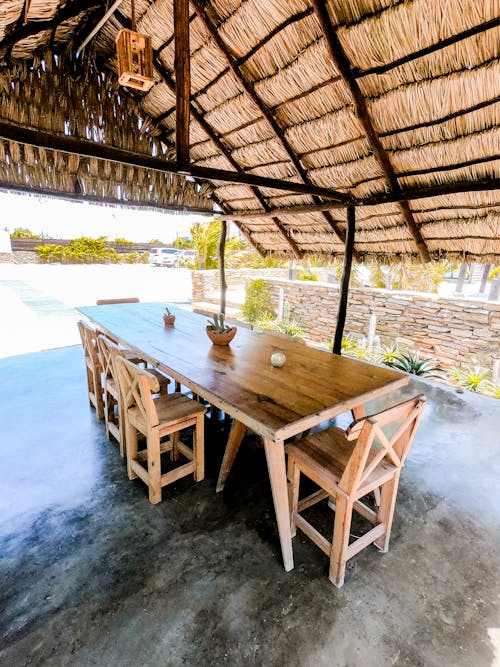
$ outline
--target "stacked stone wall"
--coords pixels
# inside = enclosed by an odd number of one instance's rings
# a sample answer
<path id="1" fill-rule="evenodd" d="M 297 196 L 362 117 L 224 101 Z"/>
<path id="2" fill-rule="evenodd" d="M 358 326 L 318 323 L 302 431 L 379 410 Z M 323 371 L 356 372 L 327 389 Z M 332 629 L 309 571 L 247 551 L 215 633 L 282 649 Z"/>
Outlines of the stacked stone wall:
<path id="1" fill-rule="evenodd" d="M 36 263 L 40 263 L 38 256 L 36 252 L 28 251 L 17 251 L 10 253 L 0 253 L 0 263 L 30 264 Z"/>
<path id="2" fill-rule="evenodd" d="M 423 356 L 431 357 L 446 367 L 479 363 L 489 366 L 496 360 L 500 359 L 500 303 L 475 298 L 441 297 L 432 294 L 411 292 L 396 292 L 388 290 L 363 287 L 350 289 L 345 332 L 367 335 L 371 314 L 377 316 L 376 333 L 383 343 L 398 342 L 403 346 L 421 351 Z M 339 285 L 268 279 L 271 288 L 273 309 L 277 309 L 280 289 L 284 291 L 284 299 L 291 318 L 299 319 L 304 323 L 309 339 L 319 342 L 330 342 L 334 334 L 339 297 Z"/>

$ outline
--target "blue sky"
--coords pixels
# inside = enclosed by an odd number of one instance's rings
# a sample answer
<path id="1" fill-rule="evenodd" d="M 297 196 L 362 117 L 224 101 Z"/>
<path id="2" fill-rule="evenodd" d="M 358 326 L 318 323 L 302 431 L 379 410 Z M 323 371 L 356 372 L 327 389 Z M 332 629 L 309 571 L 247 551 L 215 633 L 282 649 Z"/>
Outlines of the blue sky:
<path id="1" fill-rule="evenodd" d="M 155 239 L 168 243 L 178 236 L 186 236 L 192 223 L 208 220 L 206 216 L 197 215 L 175 214 L 161 211 L 143 210 L 136 210 L 86 203 L 71 202 L 53 198 L 0 192 L 0 205 L 2 213 L 2 229 L 4 224 L 10 232 L 19 227 L 25 227 L 33 232 L 56 238 L 72 238 L 82 236 L 96 237 L 102 235 L 106 236 L 111 240 L 118 236 L 137 242 L 146 242 Z"/>

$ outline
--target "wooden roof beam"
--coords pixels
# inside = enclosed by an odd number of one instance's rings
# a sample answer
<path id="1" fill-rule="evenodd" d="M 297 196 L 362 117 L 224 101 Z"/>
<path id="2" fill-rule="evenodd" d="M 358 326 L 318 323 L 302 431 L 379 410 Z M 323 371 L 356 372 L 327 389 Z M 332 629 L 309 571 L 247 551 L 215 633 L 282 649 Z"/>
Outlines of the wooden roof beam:
<path id="1" fill-rule="evenodd" d="M 333 26 L 325 4 L 319 0 L 311 0 L 322 28 L 331 57 L 349 89 L 353 99 L 355 111 L 375 155 L 385 175 L 386 181 L 391 190 L 396 193 L 400 193 L 400 186 L 388 156 L 375 130 L 369 114 L 366 102 L 352 72 L 350 63 L 342 47 L 337 34 Z M 428 262 L 431 258 L 425 242 L 415 221 L 407 201 L 402 200 L 399 204 L 404 219 L 419 251 L 421 257 L 424 262 Z"/>
<path id="2" fill-rule="evenodd" d="M 256 182 L 254 177 L 249 180 L 243 172 L 240 166 L 233 157 L 230 151 L 226 147 L 202 115 L 195 109 L 193 102 L 189 97 L 191 114 L 220 152 L 235 170 L 234 178 L 240 173 L 242 177 L 238 180 L 232 180 L 228 182 L 236 182 L 249 185 L 252 192 L 266 212 L 270 209 L 269 205 L 258 189 L 259 182 L 262 187 L 270 187 L 263 181 Z M 176 90 L 176 84 L 171 75 L 160 60 L 158 52 L 154 51 L 153 54 L 154 65 L 164 83 L 177 95 Z M 281 222 L 273 215 L 273 220 L 277 229 L 284 238 L 294 254 L 300 259 L 301 254 L 298 250 L 297 246 L 286 232 Z M 122 26 L 128 27 L 129 23 L 128 19 L 118 11 L 115 15 Z M 191 164 L 188 170 L 199 169 L 204 169 Z"/>
<path id="3" fill-rule="evenodd" d="M 272 113 L 263 103 L 251 84 L 246 80 L 241 71 L 237 60 L 229 50 L 203 4 L 198 0 L 192 0 L 192 3 L 209 34 L 225 57 L 234 75 L 252 101 L 257 107 L 262 115 L 271 127 L 301 179 L 305 183 L 310 183 L 309 178 L 298 157 L 290 145 L 277 121 Z M 345 241 L 345 234 L 329 214 L 322 212 L 322 214 L 332 230 L 344 244 Z M 336 198 L 340 201 L 347 202 L 349 197 L 339 192 Z M 313 201 L 317 204 L 320 203 L 319 199 L 313 197 Z"/>
<path id="4" fill-rule="evenodd" d="M 444 39 L 434 44 L 411 53 L 387 64 L 373 67 L 363 70 L 356 68 L 352 68 L 352 74 L 356 79 L 375 74 L 380 75 L 414 60 L 443 49 L 456 43 L 499 26 L 500 24 L 500 17 L 496 17 L 491 20 L 478 25 Z"/>
<path id="5" fill-rule="evenodd" d="M 75 2 L 69 3 L 57 12 L 53 18 L 47 20 L 28 22 L 21 27 L 10 34 L 5 36 L 0 42 L 0 51 L 15 45 L 19 41 L 42 32 L 58 27 L 62 22 L 79 16 L 82 12 L 102 8 L 102 2 L 99 0 L 76 0 Z"/>
<path id="6" fill-rule="evenodd" d="M 53 150 L 57 150 L 67 153 L 108 160 L 130 165 L 167 173 L 180 173 L 211 181 L 218 181 L 281 190 L 288 192 L 298 191 L 302 194 L 319 194 L 319 196 L 328 198 L 332 193 L 329 189 L 321 187 L 258 176 L 239 172 L 192 165 L 188 165 L 187 169 L 183 170 L 176 163 L 146 154 L 119 148 L 106 144 L 98 143 L 60 134 L 31 128 L 0 120 L 0 138 Z M 279 211 L 272 214 L 279 215 Z"/>
<path id="7" fill-rule="evenodd" d="M 352 204 L 358 207 L 375 206 L 390 203 L 397 203 L 402 200 L 415 200 L 461 193 L 500 190 L 500 178 L 480 181 L 463 181 L 410 190 L 403 190 L 398 193 L 385 193 L 362 199 L 353 199 Z M 247 218 L 267 218 L 274 215 L 285 216 L 311 213 L 344 208 L 339 202 L 331 201 L 318 205 L 303 205 L 271 209 L 265 212 L 244 210 L 231 212 L 231 220 L 243 220 Z M 476 208 L 469 205 L 457 205 L 456 208 Z M 422 213 L 420 209 L 414 213 Z"/>
<path id="8" fill-rule="evenodd" d="M 189 164 L 189 135 L 190 113 L 190 62 L 189 17 L 189 0 L 175 0 L 174 5 L 175 62 L 176 98 L 176 160 L 179 167 L 184 168 Z"/>

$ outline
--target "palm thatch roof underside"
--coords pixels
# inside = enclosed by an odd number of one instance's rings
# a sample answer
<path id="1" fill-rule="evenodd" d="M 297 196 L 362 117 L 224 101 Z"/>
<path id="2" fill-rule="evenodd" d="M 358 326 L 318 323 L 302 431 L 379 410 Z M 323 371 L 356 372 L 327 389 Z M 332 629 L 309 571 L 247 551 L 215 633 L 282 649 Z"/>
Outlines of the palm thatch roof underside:
<path id="1" fill-rule="evenodd" d="M 500 262 L 500 18 L 498 0 L 190 0 L 190 104 L 189 165 L 318 186 L 339 194 L 339 198 L 211 179 L 212 197 L 262 253 L 330 255 L 343 254 L 346 223 L 346 201 L 356 204 L 356 251 L 359 257 L 372 254 L 383 259 L 406 256 L 463 258 L 494 263 Z M 47 50 L 74 52 L 104 12 L 102 3 L 90 0 L 8 0 L 0 10 L 0 54 L 10 71 L 17 60 L 28 59 Z M 137 29 L 153 37 L 155 84 L 147 94 L 121 89 L 121 96 L 128 96 L 167 160 L 176 144 L 176 77 L 173 0 L 136 0 Z M 110 75 L 117 70 L 114 42 L 119 29 L 131 26 L 131 0 L 124 0 L 86 49 L 82 57 Z"/>

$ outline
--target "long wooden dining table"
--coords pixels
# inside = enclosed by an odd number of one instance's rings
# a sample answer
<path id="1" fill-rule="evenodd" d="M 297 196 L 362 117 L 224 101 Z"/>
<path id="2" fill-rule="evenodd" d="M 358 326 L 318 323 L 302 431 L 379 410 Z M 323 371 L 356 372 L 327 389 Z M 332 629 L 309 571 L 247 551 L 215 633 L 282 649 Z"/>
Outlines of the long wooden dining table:
<path id="1" fill-rule="evenodd" d="M 363 416 L 366 402 L 390 392 L 408 383 L 408 376 L 397 371 L 337 355 L 302 344 L 292 338 L 240 328 L 229 346 L 214 346 L 206 335 L 206 318 L 168 303 L 169 308 L 176 317 L 174 326 L 165 326 L 162 317 L 166 304 L 154 303 L 132 303 L 128 304 L 82 307 L 77 309 L 95 324 L 96 328 L 136 352 L 141 357 L 233 418 L 230 438 L 238 445 L 247 427 L 263 438 L 285 571 L 293 569 L 293 559 L 284 445 L 285 440 L 351 409 L 356 417 Z M 285 365 L 279 368 L 271 365 L 270 358 L 275 351 L 283 351 L 286 357 Z"/>

